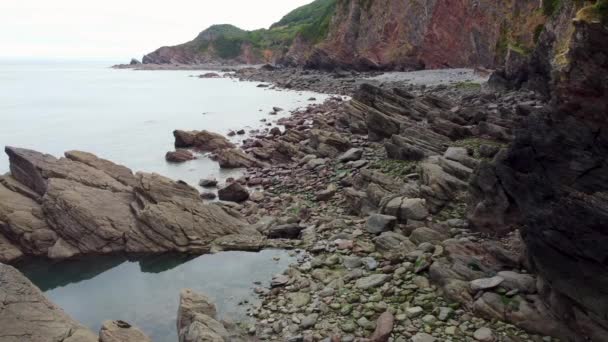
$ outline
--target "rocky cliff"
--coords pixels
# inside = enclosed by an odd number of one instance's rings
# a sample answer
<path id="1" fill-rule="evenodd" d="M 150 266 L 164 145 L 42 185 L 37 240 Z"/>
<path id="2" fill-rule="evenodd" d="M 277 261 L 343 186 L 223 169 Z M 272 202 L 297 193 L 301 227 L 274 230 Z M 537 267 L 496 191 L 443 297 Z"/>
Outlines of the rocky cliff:
<path id="1" fill-rule="evenodd" d="M 365 70 L 370 69 L 412 69 L 475 66 L 493 67 L 503 62 L 509 47 L 522 52 L 531 51 L 538 35 L 552 9 L 545 8 L 542 1 L 510 0 L 497 2 L 488 0 L 317 0 L 310 4 L 294 10 L 268 30 L 244 31 L 230 25 L 215 25 L 204 31 L 192 41 L 181 45 L 161 48 L 145 56 L 142 62 L 164 64 L 170 63 L 187 64 L 216 63 L 278 63 L 328 69 L 339 67 Z"/>
<path id="2" fill-rule="evenodd" d="M 552 109 L 544 112 L 533 112 L 518 134 L 512 146 L 498 155 L 492 163 L 487 163 L 478 170 L 473 186 L 478 201 L 471 213 L 472 222 L 482 229 L 495 229 L 507 221 L 524 227 L 522 234 L 527 247 L 529 265 L 540 275 L 539 290 L 553 311 L 573 328 L 581 332 L 580 340 L 604 341 L 608 333 L 608 253 L 606 247 L 608 240 L 608 61 L 608 4 L 605 0 L 594 3 L 566 4 L 556 13 L 547 29 L 542 33 L 539 47 L 520 68 L 513 68 L 514 73 L 504 72 L 500 75 L 516 85 L 539 86 L 551 97 Z M 488 184 L 496 185 L 488 192 Z M 497 219 L 487 221 L 490 215 Z"/>

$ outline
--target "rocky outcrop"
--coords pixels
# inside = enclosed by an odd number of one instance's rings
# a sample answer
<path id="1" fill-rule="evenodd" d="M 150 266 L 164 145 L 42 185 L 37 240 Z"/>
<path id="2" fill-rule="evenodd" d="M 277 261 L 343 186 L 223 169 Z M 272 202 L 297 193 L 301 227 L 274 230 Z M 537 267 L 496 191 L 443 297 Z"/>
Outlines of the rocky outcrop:
<path id="1" fill-rule="evenodd" d="M 4 342 L 45 342 L 49 341 L 58 342 L 98 342 L 98 336 L 72 319 L 64 312 L 44 297 L 41 291 L 32 284 L 29 280 L 13 267 L 0 263 L 0 310 L 0 339 Z"/>
<path id="2" fill-rule="evenodd" d="M 151 342 L 152 340 L 142 332 L 142 331 L 126 322 L 118 320 L 119 321 L 108 321 L 104 322 L 100 330 L 99 337 L 99 342 Z"/>
<path id="3" fill-rule="evenodd" d="M 177 325 L 177 329 L 180 342 L 220 342 L 229 340 L 230 335 L 222 323 L 217 320 L 217 311 L 215 305 L 204 295 L 197 293 L 190 289 L 183 289 L 180 294 L 180 303 L 178 311 Z"/>
<path id="4" fill-rule="evenodd" d="M 68 258 L 79 254 L 136 253 L 158 253 L 170 251 L 193 253 L 204 253 L 214 239 L 229 234 L 256 233 L 244 227 L 244 223 L 230 215 L 217 205 L 207 205 L 202 202 L 196 189 L 182 182 L 176 182 L 156 174 L 138 173 L 134 175 L 126 168 L 88 153 L 73 151 L 66 153 L 67 158 L 58 158 L 30 150 L 6 147 L 11 163 L 11 174 L 0 177 L 0 252 L 4 262 L 13 261 L 23 255 L 38 255 L 55 259 Z"/>
<path id="5" fill-rule="evenodd" d="M 172 47 L 163 47 L 143 57 L 143 63 L 172 64 L 239 63 L 259 64 L 270 62 L 292 66 L 296 65 L 321 69 L 353 69 L 365 70 L 376 69 L 391 70 L 477 66 L 494 67 L 504 60 L 509 46 L 515 46 L 521 50 L 529 50 L 534 46 L 535 34 L 546 20 L 546 14 L 541 9 L 542 1 L 507 0 L 502 2 L 470 0 L 399 1 L 395 0 L 383 1 L 378 0 L 362 1 L 317 0 L 290 13 L 268 30 L 244 31 L 230 25 L 215 25 L 202 32 L 191 42 Z"/>
<path id="6" fill-rule="evenodd" d="M 607 20 L 605 8 L 600 0 L 597 5 L 591 5 L 579 11 L 574 21 L 566 25 L 567 39 L 561 43 L 562 54 L 554 54 L 550 44 L 540 46 L 535 56 L 545 56 L 544 65 L 552 66 L 551 72 L 544 75 L 545 79 L 551 79 L 550 90 L 554 106 L 550 112 L 534 112 L 510 148 L 497 156 L 492 165 L 488 164 L 475 180 L 475 184 L 494 184 L 494 188 L 479 187 L 477 200 L 487 208 L 486 213 L 493 213 L 496 219 L 488 221 L 501 229 L 511 212 L 518 213 L 518 224 L 524 225 L 523 236 L 526 244 L 530 267 L 538 273 L 542 280 L 539 290 L 540 294 L 555 313 L 580 334 L 580 340 L 602 341 L 608 334 L 608 295 L 605 290 L 608 280 L 606 242 L 608 238 L 608 163 L 608 123 L 606 114 L 608 106 L 608 65 L 606 61 L 608 34 L 605 24 Z"/>

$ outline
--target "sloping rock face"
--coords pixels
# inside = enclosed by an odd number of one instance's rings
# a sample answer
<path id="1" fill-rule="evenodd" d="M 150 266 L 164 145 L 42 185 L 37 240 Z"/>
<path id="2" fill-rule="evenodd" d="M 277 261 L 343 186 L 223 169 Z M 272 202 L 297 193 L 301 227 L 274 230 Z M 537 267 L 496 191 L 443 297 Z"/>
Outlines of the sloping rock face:
<path id="1" fill-rule="evenodd" d="M 543 280 L 539 287 L 540 292 L 552 309 L 573 328 L 580 332 L 581 340 L 603 341 L 608 334 L 608 251 L 606 244 L 608 237 L 608 118 L 608 43 L 607 20 L 590 6 L 579 13 L 571 25 L 565 52 L 556 56 L 550 51 L 539 51 L 538 55 L 551 56 L 545 63 L 552 66 L 553 77 L 550 86 L 554 107 L 551 113 L 536 113 L 518 134 L 513 146 L 495 159 L 494 164 L 486 166 L 496 181 L 496 188 L 505 195 L 506 206 L 516 209 L 525 227 L 523 233 L 530 264 Z M 494 192 L 481 192 L 481 201 L 493 200 Z M 508 215 L 508 211 L 496 210 L 497 216 Z"/>
<path id="2" fill-rule="evenodd" d="M 8 147 L 6 151 L 10 159 L 11 174 L 0 177 L 0 255 L 3 262 L 11 262 L 23 255 L 37 255 L 56 259 L 67 258 L 81 254 L 102 254 L 122 252 L 137 253 L 158 253 L 170 251 L 193 253 L 204 253 L 213 240 L 224 235 L 239 234 L 256 234 L 245 227 L 243 222 L 229 215 L 217 205 L 206 205 L 201 201 L 198 191 L 184 183 L 176 182 L 156 174 L 138 173 L 134 175 L 129 169 L 84 152 L 72 151 L 66 153 L 66 158 L 58 158 L 30 150 Z"/>
<path id="3" fill-rule="evenodd" d="M 339 1 L 329 31 L 327 39 L 318 46 L 307 62 L 308 66 L 321 68 L 335 65 L 360 69 L 405 69 L 438 68 L 482 65 L 490 68 L 503 58 L 506 51 L 501 51 L 501 44 L 507 41 L 512 41 L 525 46 L 533 46 L 533 32 L 535 27 L 545 21 L 539 9 L 540 1 L 527 1 L 513 0 L 497 2 L 493 1 L 445 0 L 421 1 Z"/>
<path id="4" fill-rule="evenodd" d="M 0 340 L 6 342 L 98 342 L 98 336 L 72 319 L 64 312 L 44 297 L 41 291 L 32 284 L 29 280 L 13 267 L 0 263 L 0 310 Z"/>

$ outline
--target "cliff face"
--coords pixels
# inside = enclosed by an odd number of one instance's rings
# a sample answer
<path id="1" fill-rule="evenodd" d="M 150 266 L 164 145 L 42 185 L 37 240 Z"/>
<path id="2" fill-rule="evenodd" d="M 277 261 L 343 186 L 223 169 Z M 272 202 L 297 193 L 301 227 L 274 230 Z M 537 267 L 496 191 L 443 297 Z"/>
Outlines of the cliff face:
<path id="1" fill-rule="evenodd" d="M 540 38 L 539 46 L 521 72 L 529 86 L 539 85 L 547 90 L 553 108 L 547 113 L 534 113 L 519 132 L 513 145 L 494 160 L 480 169 L 473 183 L 479 197 L 471 216 L 473 222 L 481 223 L 487 230 L 493 223 L 486 220 L 491 213 L 499 221 L 509 221 L 498 217 L 517 214 L 526 246 L 530 265 L 542 279 L 539 288 L 547 303 L 558 316 L 581 333 L 581 340 L 604 341 L 608 333 L 608 183 L 608 11 L 608 1 L 599 1 L 582 8 L 570 3 L 562 7 Z M 498 184 L 492 193 L 479 190 L 487 182 Z M 495 206 L 500 193 L 506 194 L 508 204 L 499 207 Z"/>
<path id="2" fill-rule="evenodd" d="M 204 31 L 194 41 L 173 47 L 164 47 L 144 57 L 144 63 L 182 63 L 187 64 L 217 62 L 252 63 L 270 62 L 304 66 L 315 68 L 394 69 L 410 69 L 474 66 L 493 67 L 503 62 L 508 47 L 512 46 L 522 51 L 530 51 L 534 46 L 535 34 L 543 25 L 546 19 L 541 0 L 509 0 L 503 1 L 477 0 L 318 0 L 291 12 L 268 30 L 243 31 L 231 26 L 225 33 L 216 29 L 230 27 L 226 25 L 214 26 Z"/>

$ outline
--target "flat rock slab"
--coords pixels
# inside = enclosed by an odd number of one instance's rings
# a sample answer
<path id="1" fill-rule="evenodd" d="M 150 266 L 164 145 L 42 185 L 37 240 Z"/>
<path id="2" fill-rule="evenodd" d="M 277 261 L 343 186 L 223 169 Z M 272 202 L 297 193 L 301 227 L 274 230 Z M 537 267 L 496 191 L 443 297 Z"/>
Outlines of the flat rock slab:
<path id="1" fill-rule="evenodd" d="M 470 282 L 470 286 L 471 290 L 475 291 L 486 290 L 494 288 L 500 285 L 504 280 L 504 278 L 499 276 L 494 276 L 496 277 L 488 278 L 483 278 L 474 280 Z"/>

